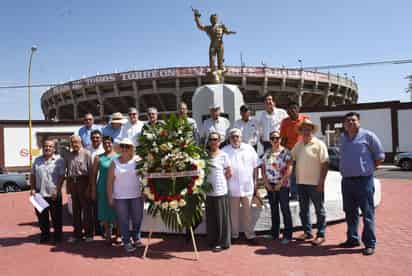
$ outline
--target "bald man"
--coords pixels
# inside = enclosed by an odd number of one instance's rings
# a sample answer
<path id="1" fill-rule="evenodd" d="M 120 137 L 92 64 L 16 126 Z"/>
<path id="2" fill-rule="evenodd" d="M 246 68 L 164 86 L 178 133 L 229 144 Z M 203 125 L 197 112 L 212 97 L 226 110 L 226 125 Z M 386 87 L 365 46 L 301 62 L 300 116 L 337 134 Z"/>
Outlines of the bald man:
<path id="1" fill-rule="evenodd" d="M 68 189 L 67 192 L 71 194 L 73 211 L 73 224 L 74 230 L 73 235 L 68 241 L 72 243 L 80 241 L 82 238 L 84 228 L 85 242 L 93 241 L 92 207 L 91 196 L 91 191 L 89 183 L 89 174 L 92 164 L 91 156 L 90 152 L 82 147 L 81 137 L 77 135 L 72 135 L 70 141 L 72 151 L 67 154 L 65 162 L 66 166 L 66 177 Z"/>

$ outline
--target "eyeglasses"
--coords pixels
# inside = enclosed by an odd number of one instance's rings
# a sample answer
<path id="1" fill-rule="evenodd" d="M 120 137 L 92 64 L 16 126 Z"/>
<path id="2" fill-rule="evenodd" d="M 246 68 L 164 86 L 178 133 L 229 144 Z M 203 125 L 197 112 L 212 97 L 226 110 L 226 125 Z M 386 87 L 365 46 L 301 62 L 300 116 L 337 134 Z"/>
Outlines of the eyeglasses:
<path id="1" fill-rule="evenodd" d="M 120 149 L 128 149 L 132 148 L 132 145 L 124 144 L 120 144 Z"/>
<path id="2" fill-rule="evenodd" d="M 137 115 L 137 113 L 129 113 L 129 116 L 133 116 Z"/>
<path id="3" fill-rule="evenodd" d="M 275 137 L 270 137 L 271 142 L 272 141 L 275 141 L 280 139 L 281 138 L 277 136 Z"/>
<path id="4" fill-rule="evenodd" d="M 241 137 L 238 135 L 231 135 L 230 137 L 233 139 Z"/>
<path id="5" fill-rule="evenodd" d="M 218 141 L 220 139 L 218 138 L 209 138 L 209 141 Z"/>

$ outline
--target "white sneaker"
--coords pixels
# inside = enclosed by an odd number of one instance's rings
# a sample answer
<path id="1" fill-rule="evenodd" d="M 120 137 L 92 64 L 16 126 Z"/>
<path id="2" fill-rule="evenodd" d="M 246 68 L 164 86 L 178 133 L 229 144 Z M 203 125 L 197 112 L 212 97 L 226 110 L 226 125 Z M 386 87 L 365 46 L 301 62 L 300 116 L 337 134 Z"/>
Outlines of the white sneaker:
<path id="1" fill-rule="evenodd" d="M 136 250 L 136 246 L 135 248 L 131 243 L 127 243 L 124 247 L 125 251 L 128 253 L 134 252 Z"/>

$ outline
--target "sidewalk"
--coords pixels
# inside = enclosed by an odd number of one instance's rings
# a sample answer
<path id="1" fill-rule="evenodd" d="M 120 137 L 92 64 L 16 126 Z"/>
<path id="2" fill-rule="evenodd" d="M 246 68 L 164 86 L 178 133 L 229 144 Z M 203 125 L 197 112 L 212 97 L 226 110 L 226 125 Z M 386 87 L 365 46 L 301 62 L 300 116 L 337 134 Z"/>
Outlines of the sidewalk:
<path id="1" fill-rule="evenodd" d="M 39 233 L 34 212 L 28 200 L 28 192 L 9 194 L 0 194 L 0 212 L 2 220 L 0 224 L 0 276 L 27 275 L 57 275 L 61 276 L 70 275 L 162 275 L 286 275 L 294 276 L 321 275 L 410 275 L 412 271 L 412 221 L 410 217 L 410 206 L 412 206 L 412 180 L 404 180 L 382 179 L 382 205 L 376 210 L 378 243 L 376 255 L 366 257 L 361 254 L 362 248 L 348 249 L 337 248 L 337 244 L 345 239 L 346 223 L 337 223 L 328 226 L 326 235 L 327 241 L 322 247 L 316 248 L 306 243 L 294 242 L 285 246 L 262 237 L 258 237 L 259 245 L 235 244 L 230 249 L 219 253 L 214 253 L 207 249 L 204 236 L 197 237 L 200 260 L 195 262 L 191 243 L 186 243 L 183 237 L 173 235 L 158 237 L 152 240 L 147 259 L 142 259 L 143 249 L 139 249 L 136 254 L 131 255 L 124 253 L 123 248 L 114 248 L 107 245 L 98 237 L 93 243 L 72 245 L 65 242 L 56 246 L 51 244 L 47 245 L 38 244 Z M 64 230 L 66 238 L 70 235 L 72 228 L 66 218 Z M 300 233 L 294 233 L 295 237 Z"/>

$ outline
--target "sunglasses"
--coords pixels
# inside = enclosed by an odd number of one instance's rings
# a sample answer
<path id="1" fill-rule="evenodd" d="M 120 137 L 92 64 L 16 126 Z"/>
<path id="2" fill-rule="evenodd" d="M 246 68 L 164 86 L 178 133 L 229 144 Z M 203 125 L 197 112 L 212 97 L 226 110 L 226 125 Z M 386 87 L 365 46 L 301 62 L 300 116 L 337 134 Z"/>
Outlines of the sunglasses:
<path id="1" fill-rule="evenodd" d="M 209 138 L 209 141 L 218 141 L 220 139 L 218 138 Z"/>
<path id="2" fill-rule="evenodd" d="M 120 144 L 120 149 L 128 149 L 132 148 L 132 145 L 122 144 Z"/>
<path id="3" fill-rule="evenodd" d="M 280 137 L 276 137 L 278 136 L 274 137 L 270 137 L 271 142 L 272 141 L 275 141 L 280 139 Z"/>
<path id="4" fill-rule="evenodd" d="M 137 115 L 137 113 L 129 113 L 130 116 L 135 115 Z"/>

